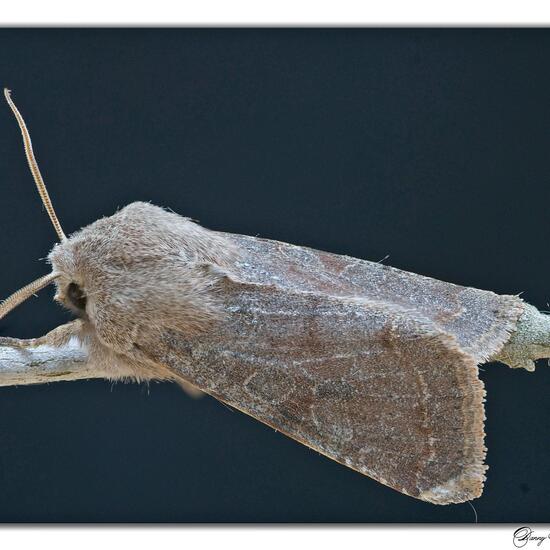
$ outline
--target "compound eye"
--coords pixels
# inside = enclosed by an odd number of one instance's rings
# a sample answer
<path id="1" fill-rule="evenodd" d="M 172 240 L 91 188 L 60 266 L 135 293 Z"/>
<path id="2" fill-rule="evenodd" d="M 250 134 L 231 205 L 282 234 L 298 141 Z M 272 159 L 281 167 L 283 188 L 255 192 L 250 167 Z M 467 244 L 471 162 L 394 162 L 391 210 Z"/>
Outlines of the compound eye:
<path id="1" fill-rule="evenodd" d="M 71 304 L 78 310 L 85 311 L 86 307 L 87 299 L 85 294 L 79 285 L 75 283 L 70 283 L 67 288 L 67 297 Z"/>

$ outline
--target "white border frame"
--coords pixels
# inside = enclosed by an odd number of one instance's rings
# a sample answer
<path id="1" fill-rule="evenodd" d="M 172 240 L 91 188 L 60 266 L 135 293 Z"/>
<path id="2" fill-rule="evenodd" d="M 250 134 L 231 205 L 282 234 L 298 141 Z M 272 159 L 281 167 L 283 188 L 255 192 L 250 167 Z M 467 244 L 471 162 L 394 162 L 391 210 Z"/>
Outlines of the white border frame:
<path id="1" fill-rule="evenodd" d="M 270 3 L 259 0 L 204 0 L 197 2 L 170 0 L 156 0 L 152 2 L 101 0 L 90 2 L 29 0 L 25 2 L 4 3 L 0 16 L 0 26 L 327 26 L 546 26 L 550 21 L 550 2 L 533 0 L 509 1 L 461 0 L 453 3 L 442 0 L 385 0 L 378 2 L 343 0 L 334 1 L 318 0 L 314 1 L 282 0 Z M 513 547 L 513 531 L 521 525 L 502 525 L 496 526 L 404 526 L 394 525 L 283 527 L 134 526 L 61 528 L 57 527 L 0 527 L 0 541 L 5 548 L 32 546 L 41 550 L 72 548 L 77 547 L 81 550 L 104 548 L 158 548 L 164 550 L 197 546 L 206 547 L 215 546 L 224 550 L 307 548 L 339 550 L 361 550 L 369 548 L 462 548 Z M 531 525 L 538 535 L 547 535 L 550 531 L 547 527 Z M 530 542 L 524 548 L 537 548 L 536 543 Z M 544 540 L 541 545 L 550 548 L 550 540 Z"/>

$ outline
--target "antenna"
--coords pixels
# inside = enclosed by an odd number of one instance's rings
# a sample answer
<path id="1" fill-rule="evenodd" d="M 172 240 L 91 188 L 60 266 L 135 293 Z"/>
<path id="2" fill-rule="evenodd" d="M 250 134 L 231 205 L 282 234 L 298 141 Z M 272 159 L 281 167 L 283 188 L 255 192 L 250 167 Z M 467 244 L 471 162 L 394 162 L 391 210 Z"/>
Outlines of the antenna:
<path id="1" fill-rule="evenodd" d="M 7 102 L 14 114 L 20 128 L 23 140 L 25 152 L 29 166 L 41 198 L 52 223 L 61 241 L 67 240 L 62 229 L 54 209 L 34 155 L 30 136 L 24 120 L 22 116 L 11 98 L 11 91 L 4 87 L 4 94 Z"/>
<path id="2" fill-rule="evenodd" d="M 17 291 L 0 303 L 0 320 L 11 311 L 34 294 L 52 282 L 60 275 L 56 273 L 51 273 L 36 280 Z"/>

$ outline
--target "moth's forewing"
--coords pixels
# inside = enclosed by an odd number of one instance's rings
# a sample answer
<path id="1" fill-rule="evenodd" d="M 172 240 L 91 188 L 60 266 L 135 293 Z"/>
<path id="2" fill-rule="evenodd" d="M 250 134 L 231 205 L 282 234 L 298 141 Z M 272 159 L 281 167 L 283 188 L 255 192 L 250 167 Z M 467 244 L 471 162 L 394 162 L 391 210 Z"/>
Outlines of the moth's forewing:
<path id="1" fill-rule="evenodd" d="M 423 317 L 442 331 L 453 336 L 463 351 L 472 355 L 480 364 L 498 352 L 508 339 L 524 309 L 523 301 L 516 296 L 497 295 L 493 292 L 453 284 L 398 269 L 382 264 L 271 240 L 239 235 L 227 235 L 241 251 L 243 260 L 235 263 L 233 270 L 239 280 L 263 284 L 273 284 L 284 289 L 319 293 L 324 295 L 359 297 L 398 306 Z"/>
<path id="2" fill-rule="evenodd" d="M 231 236 L 243 253 L 217 288 L 226 316 L 214 329 L 192 338 L 180 332 L 166 330 L 159 345 L 146 351 L 150 357 L 206 392 L 337 461 L 413 497 L 441 504 L 466 501 L 481 495 L 484 480 L 483 409 L 484 388 L 478 376 L 476 363 L 501 348 L 522 309 L 519 299 L 457 286 L 367 262 L 250 237 Z"/>
<path id="3" fill-rule="evenodd" d="M 483 481 L 483 390 L 474 361 L 458 350 L 453 340 L 424 323 L 382 304 L 285 291 L 272 287 L 237 283 L 229 280 L 224 283 L 226 304 L 231 315 L 213 331 L 188 341 L 183 334 L 167 332 L 156 352 L 156 359 L 206 392 L 328 456 L 406 494 L 439 502 L 461 502 L 480 495 Z"/>

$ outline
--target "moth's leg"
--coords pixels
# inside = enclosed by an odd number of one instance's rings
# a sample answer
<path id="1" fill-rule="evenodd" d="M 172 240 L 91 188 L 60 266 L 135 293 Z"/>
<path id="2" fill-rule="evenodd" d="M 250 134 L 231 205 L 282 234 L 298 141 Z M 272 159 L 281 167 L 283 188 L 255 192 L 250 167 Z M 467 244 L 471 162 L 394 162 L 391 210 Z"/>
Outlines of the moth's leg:
<path id="1" fill-rule="evenodd" d="M 20 339 L 9 337 L 0 337 L 0 346 L 5 346 L 15 348 L 30 348 L 45 345 L 57 347 L 61 346 L 68 342 L 71 338 L 82 334 L 82 322 L 79 318 L 68 323 L 59 326 L 41 337 L 29 339 Z"/>

